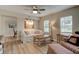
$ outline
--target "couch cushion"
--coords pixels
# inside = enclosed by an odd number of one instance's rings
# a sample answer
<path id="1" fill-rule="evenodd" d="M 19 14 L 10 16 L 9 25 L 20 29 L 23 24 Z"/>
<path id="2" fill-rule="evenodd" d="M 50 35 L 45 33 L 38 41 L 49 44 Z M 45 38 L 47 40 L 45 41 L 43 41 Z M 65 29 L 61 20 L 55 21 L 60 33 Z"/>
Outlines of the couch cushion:
<path id="1" fill-rule="evenodd" d="M 67 42 L 61 41 L 61 43 L 60 44 L 66 48 L 74 52 L 75 53 L 79 54 L 79 50 L 78 47 Z"/>
<path id="2" fill-rule="evenodd" d="M 76 44 L 77 40 L 76 38 L 72 38 L 68 41 L 71 42 L 72 44 Z"/>
<path id="3" fill-rule="evenodd" d="M 57 54 L 72 54 L 74 53 L 61 45 L 57 43 L 52 44 L 54 43 L 48 45 L 48 54 L 54 53 Z"/>

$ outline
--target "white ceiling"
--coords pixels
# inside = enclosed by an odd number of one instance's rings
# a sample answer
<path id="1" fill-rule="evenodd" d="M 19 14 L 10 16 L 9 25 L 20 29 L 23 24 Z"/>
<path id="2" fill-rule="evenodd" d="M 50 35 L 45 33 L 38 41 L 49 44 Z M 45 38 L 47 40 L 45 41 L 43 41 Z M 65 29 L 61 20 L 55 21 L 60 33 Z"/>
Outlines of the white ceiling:
<path id="1" fill-rule="evenodd" d="M 36 5 L 40 8 L 42 8 L 47 9 L 45 11 L 41 11 L 41 14 L 33 14 L 32 11 L 32 5 L 0 5 L 0 9 L 13 12 L 24 14 L 32 16 L 36 16 L 39 17 L 47 15 L 52 13 L 52 14 L 66 9 L 74 7 L 74 5 Z M 25 9 L 31 9 L 29 10 L 23 10 Z"/>

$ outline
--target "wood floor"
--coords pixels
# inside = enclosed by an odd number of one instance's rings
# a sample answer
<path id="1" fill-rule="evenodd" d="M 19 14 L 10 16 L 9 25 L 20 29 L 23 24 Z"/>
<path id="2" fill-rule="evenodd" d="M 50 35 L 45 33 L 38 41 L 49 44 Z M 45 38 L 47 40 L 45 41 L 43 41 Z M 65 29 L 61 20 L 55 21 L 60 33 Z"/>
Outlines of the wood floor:
<path id="1" fill-rule="evenodd" d="M 47 52 L 48 46 L 47 45 L 39 46 L 35 44 L 31 43 L 26 43 L 24 44 L 19 41 L 21 40 L 17 40 L 12 38 L 6 38 L 4 41 L 4 54 L 46 54 Z"/>

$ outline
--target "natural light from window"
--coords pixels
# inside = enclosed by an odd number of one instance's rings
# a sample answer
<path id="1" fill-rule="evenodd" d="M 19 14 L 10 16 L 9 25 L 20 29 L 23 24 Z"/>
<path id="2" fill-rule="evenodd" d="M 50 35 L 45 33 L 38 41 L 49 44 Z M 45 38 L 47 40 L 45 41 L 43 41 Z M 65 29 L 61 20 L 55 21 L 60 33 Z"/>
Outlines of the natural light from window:
<path id="1" fill-rule="evenodd" d="M 44 31 L 45 33 L 49 33 L 49 20 L 44 20 Z"/>
<path id="2" fill-rule="evenodd" d="M 60 19 L 60 23 L 61 33 L 64 34 L 71 34 L 72 32 L 72 16 L 66 16 L 68 17 L 63 17 Z"/>

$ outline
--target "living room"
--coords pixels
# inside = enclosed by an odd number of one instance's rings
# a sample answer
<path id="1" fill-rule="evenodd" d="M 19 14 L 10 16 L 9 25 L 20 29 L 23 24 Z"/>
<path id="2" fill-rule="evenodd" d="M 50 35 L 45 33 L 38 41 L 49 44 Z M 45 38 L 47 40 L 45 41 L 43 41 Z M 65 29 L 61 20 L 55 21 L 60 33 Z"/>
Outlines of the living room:
<path id="1" fill-rule="evenodd" d="M 6 54 L 75 54 L 77 53 L 78 55 L 79 51 L 78 44 L 76 46 L 75 42 L 76 43 L 75 41 L 74 45 L 72 39 L 71 41 L 70 39 L 71 43 L 67 42 L 68 43 L 64 44 L 65 39 L 67 39 L 72 38 L 70 36 L 74 35 L 76 31 L 77 33 L 79 29 L 79 19 L 78 21 L 79 17 L 79 6 L 75 5 L 28 5 L 20 6 L 22 5 L 16 6 L 18 5 L 13 6 L 3 5 L 5 6 L 0 6 L 0 38 L 1 36 L 0 40 L 1 44 L 0 43 L 1 49 L 1 53 Z M 79 37 L 75 38 L 73 39 L 78 39 Z M 76 36 L 78 36 L 77 34 Z M 69 40 L 65 40 L 67 41 Z M 36 13 L 33 13 L 34 12 Z"/>

